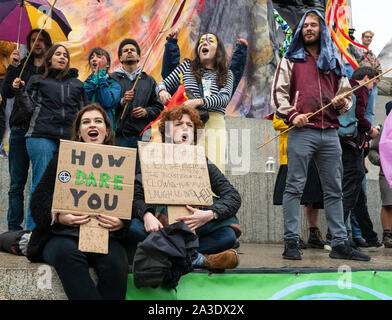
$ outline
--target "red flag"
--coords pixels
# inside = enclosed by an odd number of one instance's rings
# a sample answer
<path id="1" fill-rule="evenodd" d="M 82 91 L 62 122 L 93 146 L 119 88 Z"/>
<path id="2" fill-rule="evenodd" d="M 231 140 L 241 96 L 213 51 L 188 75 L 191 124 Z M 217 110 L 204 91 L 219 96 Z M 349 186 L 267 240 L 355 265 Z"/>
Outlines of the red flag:
<path id="1" fill-rule="evenodd" d="M 172 97 L 169 103 L 164 109 L 162 112 L 166 110 L 179 105 L 183 104 L 188 98 L 186 95 L 185 87 L 184 86 L 182 82 L 179 87 Z M 146 130 L 161 118 L 162 113 L 157 117 L 157 119 L 146 126 L 140 134 L 140 136 L 142 136 L 145 130 Z"/>
<path id="2" fill-rule="evenodd" d="M 182 12 L 186 2 L 186 0 L 183 0 L 183 1 L 180 6 L 175 17 L 171 26 L 172 28 L 175 25 L 179 18 Z"/>

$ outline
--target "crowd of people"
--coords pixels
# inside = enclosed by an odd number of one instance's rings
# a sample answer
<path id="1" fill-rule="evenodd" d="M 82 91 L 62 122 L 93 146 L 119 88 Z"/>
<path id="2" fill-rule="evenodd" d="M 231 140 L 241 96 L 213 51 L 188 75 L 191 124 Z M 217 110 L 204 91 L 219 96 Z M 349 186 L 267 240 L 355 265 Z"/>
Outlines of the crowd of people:
<path id="1" fill-rule="evenodd" d="M 222 40 L 214 33 L 201 34 L 194 48 L 192 60 L 186 58 L 180 63 L 180 51 L 177 43 L 178 29 L 168 35 L 162 66 L 162 81 L 158 83 L 140 67 L 141 49 L 135 39 L 123 39 L 118 46 L 119 67 L 111 72 L 111 56 L 104 48 L 94 47 L 87 57 L 91 73 L 83 83 L 78 78 L 78 70 L 71 67 L 70 55 L 66 46 L 52 43 L 49 32 L 34 28 L 27 36 L 27 48 L 31 55 L 29 59 L 25 58 L 13 47 L 8 52 L 10 64 L 6 69 L 1 88 L 0 137 L 4 134 L 4 112 L 6 100 L 14 102 L 10 119 L 9 152 L 8 156 L 10 183 L 7 219 L 8 232 L 0 236 L 13 240 L 8 252 L 26 255 L 30 261 L 43 261 L 55 267 L 69 299 L 125 299 L 128 268 L 127 248 L 131 244 L 144 243 L 150 235 L 166 227 L 169 220 L 162 215 L 165 211 L 145 202 L 140 161 L 136 161 L 134 197 L 131 220 L 124 220 L 105 215 L 97 216 L 100 226 L 110 231 L 108 255 L 78 251 L 79 227 L 92 219 L 88 214 L 51 213 L 60 139 L 133 148 L 148 135 L 142 134 L 147 126 L 160 116 L 159 132 L 162 143 L 198 144 L 197 130 L 203 128 L 207 133 L 205 147 L 214 202 L 212 206 L 202 209 L 186 206 L 191 215 L 177 218 L 199 241 L 189 266 L 213 269 L 235 268 L 239 262 L 236 250 L 241 231 L 236 215 L 241 205 L 241 197 L 225 176 L 225 110 L 245 71 L 248 42 L 238 38 L 230 65 Z M 367 261 L 371 258 L 358 247 L 375 248 L 392 247 L 391 220 L 391 192 L 380 167 L 380 187 L 382 195 L 381 221 L 384 231 L 382 244 L 374 230 L 367 207 L 364 157 L 369 151 L 369 159 L 376 165 L 380 165 L 378 146 L 381 131 L 373 126 L 377 81 L 368 82 L 380 73 L 380 65 L 371 52 L 354 52 L 360 67 L 353 71 L 348 64 L 344 65 L 334 46 L 323 16 L 315 9 L 305 13 L 284 49 L 272 84 L 271 103 L 275 110 L 273 124 L 275 130 L 282 131 L 293 125 L 294 129 L 281 135 L 279 140 L 280 162 L 273 198 L 274 205 L 282 205 L 284 218 L 284 259 L 300 260 L 303 248 L 328 248 L 331 258 Z M 307 244 L 299 238 L 300 205 L 304 205 L 309 229 Z M 181 84 L 185 87 L 187 100 L 180 105 L 165 109 Z M 328 230 L 325 241 L 318 227 L 319 209 L 325 209 Z M 31 162 L 32 182 L 25 216 L 23 195 Z M 368 47 L 374 34 L 369 30 L 362 35 L 363 44 Z M 94 284 L 89 273 L 89 266 L 97 270 L 98 284 Z M 350 116 L 356 119 L 353 133 L 349 124 Z M 331 107 L 315 114 L 319 109 L 330 103 Z M 358 86 L 363 86 L 351 94 L 346 94 Z M 352 238 L 348 224 L 349 216 L 351 220 Z"/>

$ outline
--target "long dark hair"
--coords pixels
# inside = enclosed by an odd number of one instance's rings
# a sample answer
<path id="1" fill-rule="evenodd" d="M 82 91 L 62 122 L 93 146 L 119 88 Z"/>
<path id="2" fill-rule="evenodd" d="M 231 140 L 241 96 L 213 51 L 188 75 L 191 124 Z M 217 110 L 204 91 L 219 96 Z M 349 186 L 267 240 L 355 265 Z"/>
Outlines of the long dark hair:
<path id="1" fill-rule="evenodd" d="M 59 47 L 63 47 L 66 51 L 68 56 L 68 61 L 66 66 L 64 70 L 60 71 L 56 78 L 58 80 L 62 79 L 66 74 L 67 76 L 70 66 L 70 55 L 68 50 L 64 45 L 58 44 L 56 44 L 49 48 L 45 55 L 44 66 L 44 72 L 42 76 L 44 80 L 48 75 L 50 71 L 51 67 L 51 63 L 50 61 L 56 51 Z"/>
<path id="2" fill-rule="evenodd" d="M 106 112 L 101 106 L 100 104 L 96 103 L 92 103 L 83 107 L 78 113 L 73 123 L 72 130 L 71 140 L 74 141 L 80 142 L 84 142 L 81 137 L 80 138 L 79 132 L 82 116 L 87 112 L 96 110 L 100 112 L 104 120 L 107 132 L 107 135 L 104 140 L 103 144 L 108 145 L 114 145 L 115 137 L 114 132 L 112 128 L 110 120 Z"/>
<path id="3" fill-rule="evenodd" d="M 194 75 L 199 83 L 201 83 L 202 74 L 205 69 L 204 65 L 201 63 L 198 50 L 200 39 L 203 35 L 207 34 L 211 34 L 215 36 L 217 40 L 218 44 L 214 61 L 214 68 L 216 72 L 216 80 L 218 88 L 222 88 L 225 84 L 227 80 L 228 73 L 227 58 L 226 51 L 224 47 L 223 43 L 220 39 L 216 34 L 210 32 L 206 32 L 201 35 L 196 43 L 194 50 L 195 58 L 191 61 L 190 68 L 191 66 L 191 71 Z"/>

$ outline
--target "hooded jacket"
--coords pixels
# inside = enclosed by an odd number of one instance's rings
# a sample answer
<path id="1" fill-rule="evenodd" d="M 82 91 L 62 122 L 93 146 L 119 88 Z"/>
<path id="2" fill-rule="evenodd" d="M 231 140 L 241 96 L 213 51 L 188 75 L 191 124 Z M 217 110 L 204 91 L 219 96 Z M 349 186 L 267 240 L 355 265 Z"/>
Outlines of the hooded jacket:
<path id="1" fill-rule="evenodd" d="M 305 49 L 301 33 L 306 14 L 304 15 L 294 36 L 289 49 L 283 59 L 281 60 L 275 73 L 272 89 L 271 100 L 271 104 L 275 110 L 277 118 L 281 119 L 290 124 L 298 114 L 314 113 L 329 103 L 336 96 L 351 90 L 351 86 L 344 72 L 344 69 L 339 60 L 331 38 L 324 20 L 316 10 L 309 10 L 316 13 L 321 18 L 320 50 L 320 54 L 317 61 Z M 343 104 L 334 108 L 332 105 L 328 108 L 311 117 L 305 127 L 320 129 L 339 128 L 339 122 L 338 115 L 345 113 L 352 106 L 352 101 L 351 96 L 346 97 Z"/>
<path id="2" fill-rule="evenodd" d="M 11 127 L 15 126 L 27 130 L 29 125 L 30 119 L 30 114 L 26 113 L 22 107 L 19 97 L 14 100 L 13 106 L 9 120 L 9 126 Z M 15 92 L 12 86 L 14 79 L 18 77 L 27 58 L 23 58 L 17 68 L 12 65 L 8 66 L 4 80 L 3 89 L 4 94 L 6 99 L 11 99 L 15 97 Z M 40 66 L 38 67 L 34 65 L 34 59 L 33 57 L 28 60 L 25 69 L 22 75 L 22 79 L 27 87 L 29 81 L 32 76 L 36 75 L 40 75 L 44 73 L 44 67 Z"/>
<path id="3" fill-rule="evenodd" d="M 37 75 L 32 77 L 27 85 L 26 90 L 15 90 L 15 94 L 18 95 L 22 109 L 31 116 L 29 127 L 25 137 L 35 137 L 51 139 L 71 139 L 71 133 L 72 125 L 77 113 L 82 107 L 88 103 L 85 93 L 83 83 L 77 79 L 78 74 L 78 70 L 71 68 L 67 74 L 60 80 L 55 79 L 59 71 L 51 69 L 48 75 L 45 79 Z"/>
<path id="4" fill-rule="evenodd" d="M 117 128 L 116 132 L 116 136 L 138 136 L 148 124 L 156 119 L 163 110 L 163 106 L 155 92 L 156 84 L 155 80 L 144 72 L 143 71 L 136 86 L 133 100 L 128 105 L 127 111 L 122 120 L 121 116 L 123 112 L 124 105 L 121 100 L 117 105 L 115 119 Z M 135 79 L 131 80 L 122 68 L 118 68 L 114 72 L 110 74 L 110 77 L 120 84 L 121 88 L 121 97 L 124 97 L 125 92 L 132 89 Z M 145 118 L 135 118 L 131 115 L 132 109 L 137 107 L 143 107 L 148 112 Z"/>

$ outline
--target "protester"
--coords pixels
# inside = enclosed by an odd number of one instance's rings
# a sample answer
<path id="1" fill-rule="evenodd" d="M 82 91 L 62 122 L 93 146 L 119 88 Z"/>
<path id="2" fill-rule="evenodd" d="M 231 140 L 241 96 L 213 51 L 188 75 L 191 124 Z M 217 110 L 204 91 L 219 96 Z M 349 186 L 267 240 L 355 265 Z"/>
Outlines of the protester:
<path id="1" fill-rule="evenodd" d="M 30 120 L 30 113 L 25 112 L 21 104 L 20 98 L 16 98 L 14 101 L 11 114 L 9 120 L 10 133 L 9 142 L 9 165 L 10 187 L 8 194 L 8 209 L 7 218 L 9 231 L 22 230 L 22 225 L 24 218 L 24 190 L 28 175 L 30 160 L 26 147 L 26 135 Z M 29 59 L 25 58 L 21 60 L 19 50 L 14 50 L 11 55 L 11 61 L 14 63 L 8 67 L 4 81 L 4 98 L 11 99 L 15 96 L 12 85 L 14 81 L 20 74 L 26 62 L 26 65 L 21 78 L 23 82 L 27 85 L 31 77 L 35 75 L 40 75 L 44 73 L 44 56 L 47 50 L 52 46 L 52 42 L 49 33 L 43 29 L 37 40 L 40 29 L 32 29 L 27 36 L 27 50 L 32 52 Z M 29 210 L 27 210 L 26 217 L 26 229 L 32 229 L 34 225 L 30 215 Z M 35 41 L 34 48 L 32 48 Z"/>
<path id="2" fill-rule="evenodd" d="M 59 44 L 55 44 L 46 53 L 44 61 L 44 75 L 34 75 L 29 81 L 25 90 L 21 89 L 20 85 L 24 86 L 25 82 L 17 77 L 14 81 L 13 86 L 15 91 L 16 99 L 20 99 L 20 109 L 24 114 L 32 115 L 26 135 L 26 148 L 32 164 L 32 184 L 30 194 L 33 193 L 44 172 L 46 167 L 53 155 L 53 151 L 58 149 L 60 139 L 70 139 L 71 129 L 73 121 L 77 113 L 87 102 L 82 82 L 77 79 L 78 74 L 78 70 L 70 67 L 70 56 L 67 48 Z M 26 228 L 30 230 L 34 229 L 34 221 L 28 219 Z M 31 216 L 27 213 L 27 217 Z"/>
<path id="3" fill-rule="evenodd" d="M 92 72 L 89 77 L 85 80 L 84 85 L 88 100 L 92 102 L 97 102 L 104 108 L 107 113 L 114 131 L 116 131 L 115 118 L 115 111 L 117 103 L 120 101 L 121 87 L 116 81 L 112 79 L 108 73 L 111 63 L 110 55 L 107 51 L 98 47 L 94 47 L 91 51 L 88 59 L 90 68 Z"/>
<path id="4" fill-rule="evenodd" d="M 380 140 L 382 132 L 382 126 L 380 126 L 381 131 L 378 137 L 372 140 L 370 145 L 370 149 L 368 157 L 370 162 L 374 165 L 380 167 L 379 176 L 379 183 L 381 198 L 381 204 L 382 204 L 380 216 L 381 223 L 383 230 L 383 243 L 386 248 L 391 248 L 392 246 L 392 190 L 389 185 L 388 181 L 386 180 L 380 160 L 379 145 Z M 386 115 L 388 116 L 392 108 L 392 100 L 385 105 Z"/>
<path id="5" fill-rule="evenodd" d="M 120 102 L 117 106 L 116 115 L 117 132 L 116 133 L 116 145 L 123 147 L 137 148 L 137 142 L 143 138 L 139 135 L 142 131 L 150 122 L 155 120 L 163 110 L 163 106 L 155 92 L 156 84 L 155 79 L 144 72 L 139 64 L 141 52 L 138 43 L 132 39 L 124 39 L 120 44 L 118 48 L 118 57 L 122 65 L 113 72 L 110 76 L 121 85 L 121 98 Z M 141 74 L 138 82 L 134 90 L 131 90 L 140 71 Z M 127 108 L 123 118 L 121 118 L 124 108 Z"/>
<path id="6" fill-rule="evenodd" d="M 309 237 L 306 245 L 299 236 L 299 243 L 300 249 L 313 248 L 323 249 L 325 244 L 322 238 L 322 234 L 318 227 L 319 209 L 324 209 L 323 200 L 323 193 L 320 180 L 315 162 L 312 158 L 309 163 L 307 178 L 300 203 L 305 206 L 305 214 L 309 230 Z M 283 201 L 283 195 L 286 183 L 288 165 L 287 164 L 287 155 L 286 153 L 288 132 L 281 133 L 289 128 L 288 127 L 283 120 L 278 120 L 274 114 L 273 123 L 274 130 L 281 131 L 279 138 L 280 165 L 275 184 L 273 198 L 273 205 L 282 205 Z"/>
<path id="7" fill-rule="evenodd" d="M 344 218 L 346 222 L 351 210 L 355 212 L 356 219 L 360 226 L 362 235 L 366 241 L 369 248 L 381 248 L 382 246 L 378 240 L 377 234 L 373 229 L 373 225 L 370 219 L 366 203 L 366 195 L 362 185 L 362 181 L 365 175 L 363 163 L 363 151 L 367 135 L 371 138 L 375 138 L 379 135 L 379 131 L 375 128 L 371 126 L 370 122 L 365 117 L 368 92 L 373 86 L 373 81 L 354 91 L 355 99 L 352 108 L 355 108 L 355 116 L 357 120 L 357 124 L 356 129 L 358 133 L 352 137 L 344 137 L 340 136 L 340 140 L 342 149 L 343 177 L 342 182 L 343 202 Z M 353 88 L 364 84 L 377 75 L 376 71 L 370 67 L 359 67 L 354 72 L 350 81 Z"/>
<path id="8" fill-rule="evenodd" d="M 158 84 L 157 91 L 162 102 L 166 105 L 170 102 L 171 96 L 168 91 L 176 88 L 183 82 L 188 98 L 184 105 L 197 109 L 202 114 L 205 124 L 204 128 L 207 141 L 205 147 L 207 156 L 224 174 L 225 168 L 225 151 L 226 145 L 225 118 L 225 110 L 232 96 L 234 79 L 232 71 L 228 69 L 227 64 L 226 52 L 223 43 L 215 34 L 210 33 L 206 33 L 201 35 L 194 49 L 194 54 L 195 58 L 191 61 L 187 59 L 178 66 L 175 69 L 171 74 Z M 207 110 L 208 114 L 206 120 L 203 116 Z"/>
<path id="9" fill-rule="evenodd" d="M 226 269 L 235 268 L 238 264 L 238 257 L 236 251 L 232 249 L 236 242 L 236 229 L 238 233 L 238 221 L 236 214 L 241 204 L 241 198 L 236 190 L 214 164 L 208 161 L 208 171 L 212 190 L 219 198 L 214 200 L 214 204 L 204 210 L 194 208 L 190 206 L 185 206 L 193 215 L 180 217 L 176 221 L 183 221 L 191 230 L 196 232 L 199 238 L 198 256 L 193 262 L 193 266 L 214 269 Z M 181 105 L 163 111 L 159 129 L 162 139 L 165 143 L 184 144 L 196 144 L 196 132 L 202 125 L 198 112 L 193 108 L 185 105 Z M 142 241 L 151 233 L 165 226 L 155 215 L 156 211 L 154 206 L 145 203 L 144 191 L 140 172 L 136 175 L 133 208 L 133 216 L 129 231 L 129 237 L 136 242 Z M 165 124 L 169 130 L 165 129 Z"/>
<path id="10" fill-rule="evenodd" d="M 2 146 L 3 137 L 5 132 L 6 125 L 5 124 L 5 112 L 7 99 L 6 99 L 2 89 L 3 83 L 5 76 L 6 70 L 12 63 L 10 56 L 16 46 L 14 43 L 0 40 L 0 45 L 0 157 L 5 150 L 1 150 Z"/>
<path id="11" fill-rule="evenodd" d="M 301 254 L 298 248 L 298 226 L 300 202 L 306 180 L 309 160 L 313 157 L 318 168 L 324 194 L 324 205 L 329 229 L 332 235 L 332 250 L 329 255 L 331 258 L 360 260 L 371 260 L 369 256 L 351 247 L 348 241 L 343 216 L 343 211 L 341 195 L 342 189 L 342 172 L 341 149 L 337 132 L 339 125 L 338 114 L 344 114 L 352 105 L 351 97 L 345 97 L 345 93 L 349 92 L 351 88 L 333 43 L 326 24 L 321 14 L 316 10 L 308 10 L 302 17 L 296 32 L 285 56 L 280 62 L 276 72 L 272 87 L 271 102 L 276 111 L 276 116 L 296 128 L 289 131 L 287 144 L 288 170 L 285 190 L 283 197 L 284 227 L 284 237 L 285 247 L 282 258 L 297 260 L 301 260 Z M 332 101 L 331 107 L 309 118 L 309 116 Z"/>
<path id="12" fill-rule="evenodd" d="M 78 250 L 79 227 L 90 221 L 89 215 L 82 212 L 78 215 L 69 213 L 55 213 L 53 217 L 51 212 L 58 160 L 58 151 L 55 151 L 53 156 L 33 194 L 31 201 L 31 213 L 37 226 L 32 232 L 27 249 L 27 256 L 32 262 L 43 261 L 53 266 L 58 274 L 67 297 L 71 300 L 125 299 L 128 271 L 128 260 L 123 241 L 128 226 L 126 220 L 102 214 L 96 217 L 99 221 L 100 226 L 109 230 L 109 245 L 108 254 L 101 254 L 82 252 Z M 72 141 L 110 145 L 114 145 L 114 133 L 111 127 L 110 121 L 104 109 L 95 103 L 86 106 L 78 112 L 72 128 Z M 98 282 L 96 287 L 89 273 L 89 267 L 94 268 L 98 277 Z"/>
<path id="13" fill-rule="evenodd" d="M 179 29 L 175 29 L 169 33 L 166 39 L 165 49 L 163 57 L 161 75 L 163 79 L 169 76 L 180 63 L 180 51 L 177 40 Z M 231 60 L 229 69 L 231 70 L 234 76 L 233 84 L 233 88 L 232 95 L 233 95 L 242 77 L 245 70 L 246 61 L 248 44 L 247 40 L 242 38 L 238 38 L 236 43 L 236 47 Z M 177 88 L 175 88 L 170 91 L 170 95 L 173 95 Z"/>

